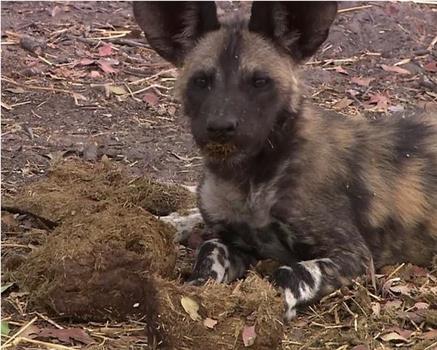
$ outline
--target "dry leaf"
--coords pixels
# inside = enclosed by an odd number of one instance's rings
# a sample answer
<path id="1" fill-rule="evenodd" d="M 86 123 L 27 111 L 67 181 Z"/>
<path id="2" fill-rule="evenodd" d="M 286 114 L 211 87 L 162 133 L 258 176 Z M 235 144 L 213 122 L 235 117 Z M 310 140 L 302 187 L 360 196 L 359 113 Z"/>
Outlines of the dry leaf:
<path id="1" fill-rule="evenodd" d="M 343 67 L 339 66 L 338 66 L 334 68 L 335 71 L 342 74 L 349 75 L 349 74 Z"/>
<path id="2" fill-rule="evenodd" d="M 346 97 L 344 97 L 333 105 L 334 109 L 339 110 L 343 109 L 352 104 L 353 102 L 353 100 L 349 99 Z"/>
<path id="3" fill-rule="evenodd" d="M 249 347 L 253 345 L 255 341 L 256 337 L 255 326 L 249 326 L 245 325 L 243 329 L 242 334 L 243 343 L 245 347 Z"/>
<path id="4" fill-rule="evenodd" d="M 405 338 L 409 338 L 413 332 L 414 331 L 403 329 L 397 326 L 394 326 L 389 328 L 385 331 L 389 332 L 393 331 L 397 333 L 403 337 Z"/>
<path id="5" fill-rule="evenodd" d="M 411 293 L 411 287 L 404 285 L 400 285 L 396 286 L 392 286 L 388 289 L 391 289 L 389 290 L 395 293 L 398 293 L 406 295 L 410 295 Z"/>
<path id="6" fill-rule="evenodd" d="M 92 78 L 100 78 L 101 76 L 101 75 L 98 71 L 94 70 L 90 72 L 89 75 Z"/>
<path id="7" fill-rule="evenodd" d="M 208 328 L 213 329 L 218 322 L 219 321 L 210 318 L 206 318 L 203 322 L 203 325 Z"/>
<path id="8" fill-rule="evenodd" d="M 401 105 L 394 105 L 396 106 L 392 106 L 388 107 L 388 110 L 391 112 L 400 112 L 404 111 L 404 107 Z"/>
<path id="9" fill-rule="evenodd" d="M 401 307 L 402 305 L 402 301 L 400 300 L 395 300 L 391 301 L 387 301 L 385 305 L 384 304 L 384 309 L 397 309 Z"/>
<path id="10" fill-rule="evenodd" d="M 112 50 L 113 50 L 112 45 L 106 43 L 99 47 L 98 54 L 100 57 L 104 57 L 109 56 L 113 53 Z"/>
<path id="11" fill-rule="evenodd" d="M 371 104 L 376 104 L 376 107 L 381 110 L 387 110 L 389 102 L 389 98 L 386 96 L 382 94 L 377 94 L 379 93 L 371 95 L 369 102 Z"/>
<path id="12" fill-rule="evenodd" d="M 375 79 L 374 78 L 370 78 L 356 77 L 352 77 L 351 80 L 351 82 L 361 86 L 368 87 L 370 83 L 371 82 Z"/>
<path id="13" fill-rule="evenodd" d="M 16 88 L 7 88 L 3 90 L 13 93 L 18 94 L 26 93 L 25 92 L 25 90 L 23 88 L 19 87 L 14 87 Z"/>
<path id="14" fill-rule="evenodd" d="M 400 74 L 412 74 L 411 72 L 405 69 L 398 66 L 390 66 L 383 64 L 381 66 L 384 71 L 397 73 Z"/>
<path id="15" fill-rule="evenodd" d="M 159 99 L 157 95 L 152 92 L 147 92 L 143 97 L 143 101 L 147 103 L 150 106 L 155 106 L 159 101 Z"/>
<path id="16" fill-rule="evenodd" d="M 198 312 L 199 310 L 199 305 L 196 301 L 189 297 L 182 297 L 180 302 L 182 306 L 192 320 L 196 321 L 201 320 L 201 317 Z"/>
<path id="17" fill-rule="evenodd" d="M 424 268 L 420 267 L 421 266 L 412 265 L 410 270 L 413 276 L 414 275 L 416 277 L 424 277 L 428 275 L 428 271 Z"/>
<path id="18" fill-rule="evenodd" d="M 126 89 L 122 86 L 115 86 L 109 85 L 108 88 L 110 92 L 116 95 L 122 95 L 127 94 L 127 93 Z"/>
<path id="19" fill-rule="evenodd" d="M 428 63 L 424 66 L 424 68 L 425 70 L 431 72 L 437 72 L 437 61 L 432 61 Z"/>
<path id="20" fill-rule="evenodd" d="M 426 332 L 421 335 L 421 338 L 425 339 L 429 339 L 434 340 L 432 339 L 437 339 L 437 329 L 433 329 L 433 330 Z"/>
<path id="21" fill-rule="evenodd" d="M 90 65 L 95 63 L 95 61 L 91 59 L 87 58 L 84 58 L 80 60 L 79 63 L 80 65 L 85 66 Z"/>
<path id="22" fill-rule="evenodd" d="M 428 309 L 430 305 L 428 303 L 422 302 L 418 302 L 414 304 L 414 307 L 417 309 Z"/>
<path id="23" fill-rule="evenodd" d="M 118 71 L 117 69 L 113 68 L 109 62 L 108 61 L 100 60 L 97 63 L 103 72 L 108 73 L 117 73 Z"/>
<path id="24" fill-rule="evenodd" d="M 372 302 L 371 304 L 372 304 L 371 308 L 374 316 L 378 318 L 379 318 L 380 315 L 381 307 L 380 303 L 376 302 Z"/>
<path id="25" fill-rule="evenodd" d="M 380 336 L 380 337 L 383 341 L 390 342 L 390 341 L 395 342 L 400 342 L 398 341 L 406 342 L 408 341 L 406 338 L 395 332 L 391 332 L 386 334 Z"/>
<path id="26" fill-rule="evenodd" d="M 369 350 L 368 346 L 366 345 L 361 344 L 361 345 L 354 346 L 351 350 Z"/>
<path id="27" fill-rule="evenodd" d="M 79 328 L 55 329 L 56 328 L 42 328 L 38 333 L 38 337 L 55 338 L 62 342 L 66 343 L 70 343 L 74 340 L 80 342 L 84 344 L 90 344 L 94 342 L 94 341 L 83 329 Z"/>
<path id="28" fill-rule="evenodd" d="M 419 314 L 418 312 L 414 312 L 410 311 L 408 312 L 398 312 L 397 314 L 400 319 L 409 320 L 414 321 L 412 322 L 420 323 L 424 320 L 424 316 Z"/>

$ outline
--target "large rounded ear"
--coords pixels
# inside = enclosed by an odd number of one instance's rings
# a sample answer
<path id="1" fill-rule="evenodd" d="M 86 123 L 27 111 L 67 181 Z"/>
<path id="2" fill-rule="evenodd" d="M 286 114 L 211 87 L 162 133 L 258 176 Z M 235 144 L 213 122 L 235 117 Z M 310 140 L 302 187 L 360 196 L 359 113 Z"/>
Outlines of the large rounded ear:
<path id="1" fill-rule="evenodd" d="M 281 46 L 297 61 L 301 61 L 312 56 L 326 39 L 329 33 L 329 28 L 335 18 L 337 11 L 337 3 L 332 1 L 307 2 L 303 1 L 278 2 L 272 1 L 254 1 L 252 7 L 251 15 L 249 25 L 249 30 L 260 34 L 268 38 Z"/>
<path id="2" fill-rule="evenodd" d="M 216 4 L 212 1 L 137 1 L 133 3 L 133 10 L 135 19 L 144 32 L 147 39 L 152 48 L 165 59 L 178 66 L 181 65 L 185 56 L 194 46 L 197 40 L 208 31 L 216 30 L 220 28 L 216 12 Z"/>

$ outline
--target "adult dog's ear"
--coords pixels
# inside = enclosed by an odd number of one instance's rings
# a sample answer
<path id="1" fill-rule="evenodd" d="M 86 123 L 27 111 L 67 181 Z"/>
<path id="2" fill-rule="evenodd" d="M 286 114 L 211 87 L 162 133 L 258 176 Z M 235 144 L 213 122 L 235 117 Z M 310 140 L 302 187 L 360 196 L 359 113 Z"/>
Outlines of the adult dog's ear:
<path id="1" fill-rule="evenodd" d="M 337 11 L 337 3 L 330 1 L 311 2 L 299 1 L 282 2 L 268 1 L 254 1 L 252 7 L 251 16 L 249 24 L 249 30 L 260 34 L 271 40 L 283 48 L 297 61 L 301 61 L 312 56 L 326 39 L 329 33 L 329 28 L 335 18 Z"/>
<path id="2" fill-rule="evenodd" d="M 135 1 L 133 4 L 134 17 L 144 32 L 149 43 L 162 57 L 177 66 L 182 65 L 185 56 L 194 46 L 199 38 L 207 32 L 219 29 L 220 25 L 217 18 L 216 9 L 216 4 L 212 1 L 164 1 Z"/>

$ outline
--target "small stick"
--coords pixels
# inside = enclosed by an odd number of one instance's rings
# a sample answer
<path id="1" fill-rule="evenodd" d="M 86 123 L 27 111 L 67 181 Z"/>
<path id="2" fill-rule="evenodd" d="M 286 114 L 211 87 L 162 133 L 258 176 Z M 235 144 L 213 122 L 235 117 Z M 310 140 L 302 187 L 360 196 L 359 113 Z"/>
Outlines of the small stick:
<path id="1" fill-rule="evenodd" d="M 135 85 L 143 83 L 145 81 L 149 81 L 160 77 L 160 76 L 173 71 L 174 73 L 175 69 L 173 68 L 169 69 L 163 70 L 146 78 L 139 79 L 135 81 L 129 83 L 129 85 Z"/>
<path id="2" fill-rule="evenodd" d="M 374 264 L 373 257 L 370 258 L 369 267 L 369 271 L 371 279 L 372 286 L 375 292 L 376 290 L 377 292 L 376 276 L 375 272 L 375 268 Z"/>
<path id="3" fill-rule="evenodd" d="M 135 47 L 138 47 L 150 49 L 152 48 L 148 45 L 144 43 L 128 39 L 118 38 L 112 39 L 111 37 L 111 42 L 118 44 Z"/>
<path id="4" fill-rule="evenodd" d="M 121 38 L 127 35 L 124 33 L 122 34 L 117 34 L 112 36 L 104 37 L 97 37 L 89 38 L 87 39 L 94 40 L 108 40 L 117 38 Z"/>
<path id="5" fill-rule="evenodd" d="M 54 326 L 59 329 L 63 329 L 65 328 L 61 326 L 54 321 L 49 318 L 46 316 L 38 312 L 35 313 L 41 318 Z"/>
<path id="6" fill-rule="evenodd" d="M 352 8 L 341 9 L 336 12 L 338 13 L 344 13 L 359 10 L 365 9 L 373 7 L 372 5 L 362 5 L 364 6 L 350 7 Z"/>
<path id="7" fill-rule="evenodd" d="M 404 267 L 405 263 L 403 263 L 400 265 L 393 271 L 388 275 L 387 280 L 388 280 L 392 277 Z"/>
<path id="8" fill-rule="evenodd" d="M 8 110 L 12 110 L 12 107 L 4 102 L 2 100 L 0 103 L 1 107 L 2 107 Z"/>
<path id="9" fill-rule="evenodd" d="M 30 249 L 32 248 L 27 245 L 18 244 L 10 243 L 3 243 L 2 241 L 2 247 L 7 248 L 25 248 Z"/>
<path id="10" fill-rule="evenodd" d="M 404 65 L 405 64 L 411 62 L 411 59 L 409 58 L 405 58 L 407 59 L 404 59 L 394 64 L 394 66 Z"/>
<path id="11" fill-rule="evenodd" d="M 22 102 L 11 105 L 9 106 L 12 108 L 23 105 L 31 103 L 33 101 L 26 101 Z"/>
<path id="12" fill-rule="evenodd" d="M 50 66 L 54 66 L 54 64 L 46 59 L 40 55 L 37 56 L 38 58 L 39 59 L 45 63 Z"/>
<path id="13" fill-rule="evenodd" d="M 18 345 L 21 342 L 26 342 L 38 345 L 44 346 L 49 349 L 63 350 L 67 350 L 78 349 L 75 347 L 68 347 L 63 345 L 52 343 L 45 342 L 33 339 L 31 339 L 23 337 L 18 337 L 15 342 L 14 340 L 14 345 Z"/>
<path id="14" fill-rule="evenodd" d="M 424 350 L 428 350 L 433 349 L 436 345 L 437 347 L 437 342 L 434 342 L 434 343 L 426 347 Z"/>
<path id="15" fill-rule="evenodd" d="M 129 92 L 130 96 L 136 101 L 141 101 L 141 100 L 135 97 L 132 91 L 126 82 L 125 84 L 124 82 L 124 85 Z"/>
<path id="16" fill-rule="evenodd" d="M 436 43 L 437 43 L 437 35 L 436 35 L 433 40 L 432 40 L 430 44 L 427 48 L 428 51 L 431 51 Z"/>
<path id="17" fill-rule="evenodd" d="M 359 58 L 355 57 L 351 58 L 339 59 L 329 59 L 317 61 L 312 61 L 304 63 L 307 65 L 311 65 L 324 64 L 324 65 L 334 63 L 332 64 L 340 63 L 344 63 L 355 62 L 359 60 Z"/>
<path id="18" fill-rule="evenodd" d="M 13 84 L 17 86 L 24 87 L 36 90 L 40 90 L 47 91 L 57 92 L 69 94 L 73 96 L 73 97 L 79 93 L 63 89 L 54 88 L 42 87 L 33 85 L 21 84 L 14 81 L 10 79 L 2 77 L 1 80 L 3 80 L 9 83 Z"/>
<path id="19" fill-rule="evenodd" d="M 149 90 L 152 89 L 153 89 L 159 94 L 163 94 L 157 89 L 162 88 L 160 89 L 170 90 L 170 88 L 167 88 L 167 87 L 155 84 L 148 86 L 144 88 L 131 92 L 131 95 L 135 95 Z M 126 96 L 130 94 L 126 94 L 122 96 Z"/>

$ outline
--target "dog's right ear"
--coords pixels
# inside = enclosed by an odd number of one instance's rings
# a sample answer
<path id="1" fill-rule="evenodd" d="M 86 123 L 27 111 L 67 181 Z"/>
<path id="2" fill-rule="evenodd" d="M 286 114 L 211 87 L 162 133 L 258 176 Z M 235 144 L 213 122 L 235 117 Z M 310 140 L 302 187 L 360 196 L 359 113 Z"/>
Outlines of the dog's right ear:
<path id="1" fill-rule="evenodd" d="M 254 1 L 252 7 L 251 15 L 249 25 L 249 30 L 260 34 L 276 43 L 284 49 L 298 62 L 306 59 L 313 55 L 328 36 L 330 27 L 336 16 L 337 12 L 337 3 L 334 1 Z"/>
<path id="2" fill-rule="evenodd" d="M 198 39 L 208 32 L 219 29 L 220 25 L 217 17 L 215 1 L 201 1 L 197 2 L 193 1 L 135 1 L 133 4 L 133 10 L 135 19 L 144 32 L 147 39 L 152 48 L 165 59 L 177 66 L 181 66 L 186 55 L 195 45 Z"/>

